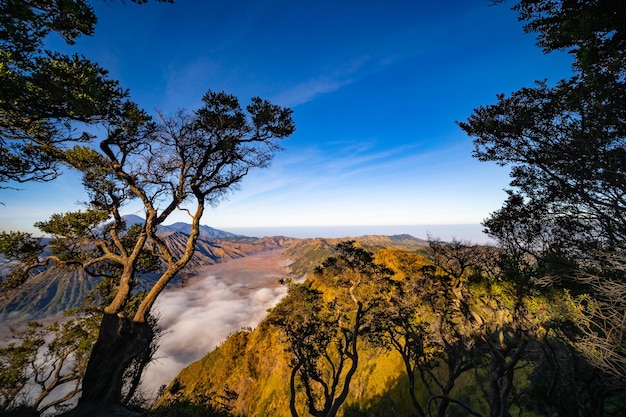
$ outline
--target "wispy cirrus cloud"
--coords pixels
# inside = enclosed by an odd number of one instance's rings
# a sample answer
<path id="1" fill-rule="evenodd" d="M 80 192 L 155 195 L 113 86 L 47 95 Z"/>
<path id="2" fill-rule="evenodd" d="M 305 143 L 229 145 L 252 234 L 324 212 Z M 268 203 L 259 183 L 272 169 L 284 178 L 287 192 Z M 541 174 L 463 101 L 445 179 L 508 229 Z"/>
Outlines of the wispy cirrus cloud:
<path id="1" fill-rule="evenodd" d="M 275 96 L 272 101 L 281 105 L 289 107 L 293 107 L 311 101 L 318 96 L 324 94 L 333 92 L 352 82 L 350 78 L 344 79 L 336 79 L 326 76 L 321 76 L 320 78 L 308 80 L 300 84 L 298 84 Z"/>
<path id="2" fill-rule="evenodd" d="M 317 76 L 296 84 L 278 94 L 274 95 L 272 101 L 283 106 L 292 107 L 309 102 L 322 95 L 334 92 L 354 82 L 362 79 L 386 66 L 391 64 L 395 61 L 394 58 L 387 57 L 375 58 L 369 55 L 364 55 L 353 58 Z"/>

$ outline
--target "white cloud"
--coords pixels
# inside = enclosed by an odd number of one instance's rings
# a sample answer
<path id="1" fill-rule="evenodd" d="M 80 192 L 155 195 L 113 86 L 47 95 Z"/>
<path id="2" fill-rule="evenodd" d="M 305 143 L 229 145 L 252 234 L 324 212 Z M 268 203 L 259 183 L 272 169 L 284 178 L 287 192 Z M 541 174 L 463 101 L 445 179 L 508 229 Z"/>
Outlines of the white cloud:
<path id="1" fill-rule="evenodd" d="M 200 359 L 226 339 L 228 335 L 245 327 L 255 327 L 265 317 L 267 310 L 276 304 L 286 293 L 286 287 L 281 286 L 253 289 L 227 283 L 216 276 L 207 276 L 193 280 L 183 288 L 166 291 L 159 297 L 155 309 L 161 318 L 160 324 L 164 331 L 157 354 L 157 361 L 149 366 L 144 377 L 144 388 L 153 393 L 163 384 L 169 384 L 184 367 Z"/>

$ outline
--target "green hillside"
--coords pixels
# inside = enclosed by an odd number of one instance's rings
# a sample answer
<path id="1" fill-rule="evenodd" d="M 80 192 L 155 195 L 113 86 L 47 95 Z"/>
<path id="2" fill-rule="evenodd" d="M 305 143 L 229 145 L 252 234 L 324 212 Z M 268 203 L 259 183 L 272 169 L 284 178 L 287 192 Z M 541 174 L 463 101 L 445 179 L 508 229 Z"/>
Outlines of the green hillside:
<path id="1" fill-rule="evenodd" d="M 289 249 L 298 273 L 308 271 L 304 283 L 291 282 L 289 293 L 257 328 L 236 332 L 204 358 L 182 370 L 157 401 L 157 413 L 167 416 L 170 409 L 184 416 L 183 405 L 222 411 L 219 415 L 242 416 L 465 416 L 549 416 L 590 415 L 623 416 L 624 392 L 607 390 L 603 378 L 575 351 L 565 335 L 580 313 L 565 290 L 528 291 L 514 282 L 503 282 L 493 275 L 500 253 L 494 248 L 437 242 L 413 252 L 389 247 L 372 252 L 365 249 L 365 244 L 323 239 L 301 241 Z M 347 396 L 341 396 L 345 385 Z"/>
<path id="2" fill-rule="evenodd" d="M 215 404 L 219 403 L 228 391 L 237 392 L 237 398 L 228 403 L 235 412 L 247 416 L 264 416 L 291 417 L 288 406 L 289 392 L 289 360 L 279 332 L 265 321 L 253 331 L 245 330 L 231 335 L 225 342 L 199 361 L 183 369 L 176 379 L 166 390 L 159 403 L 163 405 L 174 400 L 206 401 Z M 371 416 L 409 416 L 413 414 L 406 396 L 406 381 L 403 377 L 402 363 L 399 357 L 392 352 L 372 348 L 364 354 L 363 366 L 355 375 L 352 392 L 346 403 L 346 409 L 363 412 Z M 301 407 L 301 415 L 306 415 L 305 408 Z"/>

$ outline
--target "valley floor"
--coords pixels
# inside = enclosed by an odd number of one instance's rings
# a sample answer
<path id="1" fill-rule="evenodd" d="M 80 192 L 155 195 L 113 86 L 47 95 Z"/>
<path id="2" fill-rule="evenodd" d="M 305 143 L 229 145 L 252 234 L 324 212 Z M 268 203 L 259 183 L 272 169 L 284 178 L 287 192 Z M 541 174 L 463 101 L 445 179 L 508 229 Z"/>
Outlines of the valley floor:
<path id="1" fill-rule="evenodd" d="M 221 281 L 234 286 L 239 286 L 242 290 L 251 290 L 261 288 L 272 288 L 280 285 L 278 280 L 286 277 L 290 274 L 287 267 L 292 261 L 283 255 L 283 249 L 276 249 L 225 261 L 218 264 L 209 265 L 198 270 L 196 276 L 190 280 L 190 284 L 206 275 L 214 275 Z"/>

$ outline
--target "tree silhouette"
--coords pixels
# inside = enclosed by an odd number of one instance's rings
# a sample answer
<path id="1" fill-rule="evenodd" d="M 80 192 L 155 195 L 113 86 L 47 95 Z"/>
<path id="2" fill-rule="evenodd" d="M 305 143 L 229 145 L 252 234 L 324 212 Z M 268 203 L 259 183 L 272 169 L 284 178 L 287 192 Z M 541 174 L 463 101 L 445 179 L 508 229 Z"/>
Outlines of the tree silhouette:
<path id="1" fill-rule="evenodd" d="M 507 96 L 499 95 L 497 104 L 479 107 L 461 127 L 474 138 L 474 157 L 511 167 L 511 188 L 505 204 L 484 222 L 488 232 L 506 251 L 508 269 L 519 273 L 506 277 L 517 281 L 518 289 L 561 288 L 569 290 L 581 313 L 576 319 L 576 328 L 564 327 L 560 331 L 564 341 L 569 341 L 600 373 L 599 378 L 606 387 L 604 396 L 626 389 L 626 341 L 623 318 L 626 314 L 624 299 L 626 292 L 626 216 L 626 122 L 626 38 L 624 25 L 626 10 L 621 3 L 613 1 L 577 2 L 546 0 L 520 1 L 515 7 L 527 31 L 538 34 L 538 44 L 546 52 L 567 50 L 573 58 L 573 77 L 551 84 L 541 80 L 532 87 L 523 88 Z"/>
<path id="2" fill-rule="evenodd" d="M 373 262 L 372 254 L 350 241 L 336 244 L 337 255 L 327 258 L 315 272 L 316 280 L 319 284 L 319 289 L 312 287 L 310 281 L 303 284 L 291 284 L 288 296 L 271 311 L 270 322 L 282 329 L 291 357 L 290 398 L 290 411 L 294 417 L 298 416 L 296 404 L 299 387 L 304 391 L 308 414 L 318 417 L 335 417 L 348 395 L 351 380 L 358 367 L 360 344 L 373 329 L 374 318 L 384 299 L 388 297 L 390 270 Z"/>

